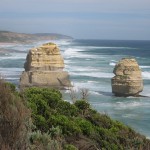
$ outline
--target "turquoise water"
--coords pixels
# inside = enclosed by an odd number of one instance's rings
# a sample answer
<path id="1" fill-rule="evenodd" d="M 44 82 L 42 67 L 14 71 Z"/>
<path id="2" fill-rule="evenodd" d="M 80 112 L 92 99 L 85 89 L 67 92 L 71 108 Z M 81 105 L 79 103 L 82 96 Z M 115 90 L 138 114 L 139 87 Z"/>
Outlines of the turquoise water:
<path id="1" fill-rule="evenodd" d="M 111 90 L 111 81 L 110 79 L 114 76 L 112 72 L 115 65 L 121 58 L 128 57 L 136 58 L 142 70 L 142 74 L 144 81 L 144 89 L 141 94 L 146 96 L 150 96 L 150 41 L 122 41 L 100 40 L 75 40 L 71 41 L 54 41 L 59 45 L 60 49 L 65 61 L 65 70 L 69 71 L 71 81 L 74 86 L 74 88 L 77 92 L 81 88 L 85 88 L 89 89 L 89 95 L 88 99 L 91 104 L 95 108 L 100 112 L 107 114 L 113 118 L 121 121 L 128 125 L 129 125 L 137 131 L 149 137 L 150 137 L 150 98 L 148 97 L 143 97 L 138 98 L 130 97 L 126 98 L 116 97 L 112 95 Z M 18 85 L 20 73 L 24 70 L 23 66 L 27 52 L 31 48 L 42 44 L 44 42 L 35 43 L 26 45 L 18 44 L 0 45 L 0 71 L 3 76 L 8 80 Z M 66 91 L 63 97 L 67 100 L 69 100 L 68 92 Z M 2 53 L 2 50 L 5 51 L 5 53 Z"/>

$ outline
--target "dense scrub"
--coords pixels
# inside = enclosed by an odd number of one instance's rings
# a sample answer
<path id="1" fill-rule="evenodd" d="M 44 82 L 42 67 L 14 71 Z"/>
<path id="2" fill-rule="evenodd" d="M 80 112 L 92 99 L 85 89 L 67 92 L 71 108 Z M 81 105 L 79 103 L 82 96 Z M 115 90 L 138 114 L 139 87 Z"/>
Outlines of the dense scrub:
<path id="1" fill-rule="evenodd" d="M 101 114 L 91 108 L 90 104 L 83 100 L 79 100 L 72 104 L 63 100 L 62 101 L 62 96 L 60 92 L 56 90 L 44 88 L 28 88 L 24 93 L 24 98 L 26 99 L 28 107 L 30 107 L 32 111 L 32 117 L 34 126 L 35 124 L 34 133 L 30 139 L 33 145 L 37 139 L 39 143 L 45 142 L 44 138 L 47 137 L 47 143 L 45 143 L 45 149 L 72 150 L 80 149 L 81 150 L 95 150 L 100 149 L 105 150 L 127 150 L 131 149 L 140 150 L 146 150 L 150 149 L 150 141 L 145 138 L 145 137 L 140 135 L 136 133 L 130 128 L 117 121 L 112 120 L 105 114 Z M 36 134 L 41 135 L 38 139 Z"/>
<path id="2" fill-rule="evenodd" d="M 4 80 L 0 79 L 0 150 L 25 150 L 29 147 L 28 133 L 30 129 L 29 128 L 29 122 L 30 112 L 24 104 L 23 100 L 20 98 L 19 94 L 15 91 L 15 87 L 13 84 L 7 83 Z"/>
<path id="3" fill-rule="evenodd" d="M 0 149 L 5 150 L 29 150 L 27 149 L 36 150 L 150 150 L 150 141 L 143 136 L 135 132 L 130 128 L 117 121 L 112 120 L 105 114 L 101 114 L 91 108 L 90 104 L 84 100 L 77 100 L 72 104 L 62 99 L 62 94 L 58 91 L 53 89 L 43 88 L 30 88 L 26 89 L 22 94 L 16 92 L 15 88 L 12 84 L 6 83 L 2 80 L 0 80 L 0 121 L 1 125 L 0 130 Z M 31 114 L 28 109 L 28 107 L 31 111 Z"/>

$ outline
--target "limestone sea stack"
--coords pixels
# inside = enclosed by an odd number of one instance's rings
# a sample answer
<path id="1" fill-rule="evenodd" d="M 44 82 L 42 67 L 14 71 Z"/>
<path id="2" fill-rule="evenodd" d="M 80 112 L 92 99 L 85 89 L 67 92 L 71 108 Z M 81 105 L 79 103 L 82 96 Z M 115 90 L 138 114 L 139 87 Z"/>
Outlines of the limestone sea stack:
<path id="1" fill-rule="evenodd" d="M 112 92 L 117 96 L 138 96 L 141 91 L 142 93 L 143 87 L 143 83 L 141 71 L 138 64 L 136 60 L 134 59 L 123 58 L 123 59 L 118 62 L 115 67 L 113 71 L 113 73 L 116 75 L 112 78 L 111 83 L 112 81 Z"/>
<path id="2" fill-rule="evenodd" d="M 24 65 L 25 71 L 23 71 L 23 72 L 20 79 L 20 88 L 23 89 L 27 87 L 37 86 L 42 87 L 50 87 L 59 89 L 63 89 L 67 87 L 70 87 L 71 85 L 69 78 L 68 72 L 64 71 L 63 72 L 64 66 L 64 62 L 63 58 L 60 53 L 60 51 L 56 44 L 52 43 L 47 43 L 37 48 L 32 48 L 27 55 L 25 64 Z"/>

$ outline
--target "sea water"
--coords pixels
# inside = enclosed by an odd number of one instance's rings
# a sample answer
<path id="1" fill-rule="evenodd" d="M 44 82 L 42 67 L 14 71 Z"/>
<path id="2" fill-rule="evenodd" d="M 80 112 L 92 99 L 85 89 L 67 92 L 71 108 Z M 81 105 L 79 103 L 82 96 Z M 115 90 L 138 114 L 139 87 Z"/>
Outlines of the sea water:
<path id="1" fill-rule="evenodd" d="M 64 58 L 65 66 L 65 70 L 69 72 L 72 83 L 76 91 L 80 91 L 79 89 L 85 88 L 89 90 L 89 95 L 88 100 L 92 106 L 94 108 L 100 112 L 105 113 L 110 116 L 114 119 L 118 120 L 130 126 L 138 132 L 144 134 L 145 136 L 150 137 L 150 73 L 150 41 L 138 41 L 104 40 L 77 40 L 67 41 L 61 40 L 59 41 L 54 41 L 59 47 Z M 111 89 L 111 79 L 114 75 L 113 73 L 113 69 L 116 63 L 121 59 L 126 57 L 131 58 L 135 58 L 138 62 L 142 71 L 142 75 L 144 80 L 144 91 L 140 94 L 148 97 L 116 97 L 112 94 Z M 7 80 L 18 85 L 21 73 L 24 69 L 23 67 L 27 53 L 30 48 L 36 47 L 47 41 L 29 44 L 0 44 L 0 72 L 3 77 Z M 68 91 L 65 91 L 64 98 L 70 102 Z"/>

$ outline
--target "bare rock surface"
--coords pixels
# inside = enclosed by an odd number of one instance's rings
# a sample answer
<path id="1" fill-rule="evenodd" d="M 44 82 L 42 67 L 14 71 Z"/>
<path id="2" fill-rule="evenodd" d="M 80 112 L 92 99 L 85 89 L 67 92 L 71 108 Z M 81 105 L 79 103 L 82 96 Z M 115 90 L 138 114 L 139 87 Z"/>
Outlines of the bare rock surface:
<path id="1" fill-rule="evenodd" d="M 141 71 L 138 64 L 136 60 L 134 59 L 123 58 L 123 59 L 118 62 L 115 67 L 113 71 L 113 73 L 116 75 L 112 78 L 111 83 L 112 81 L 112 92 L 117 96 L 138 96 L 141 91 L 142 93 L 143 87 L 143 81 Z"/>
<path id="2" fill-rule="evenodd" d="M 32 48 L 27 55 L 26 61 L 24 65 L 25 70 L 22 74 L 20 80 L 20 87 L 21 89 L 27 87 L 35 86 L 46 87 L 51 87 L 60 89 L 64 89 L 66 87 L 72 86 L 71 85 L 69 78 L 68 72 L 64 71 L 63 72 L 64 66 L 64 62 L 63 58 L 60 53 L 60 51 L 56 44 L 52 43 L 47 43 L 37 48 Z"/>

